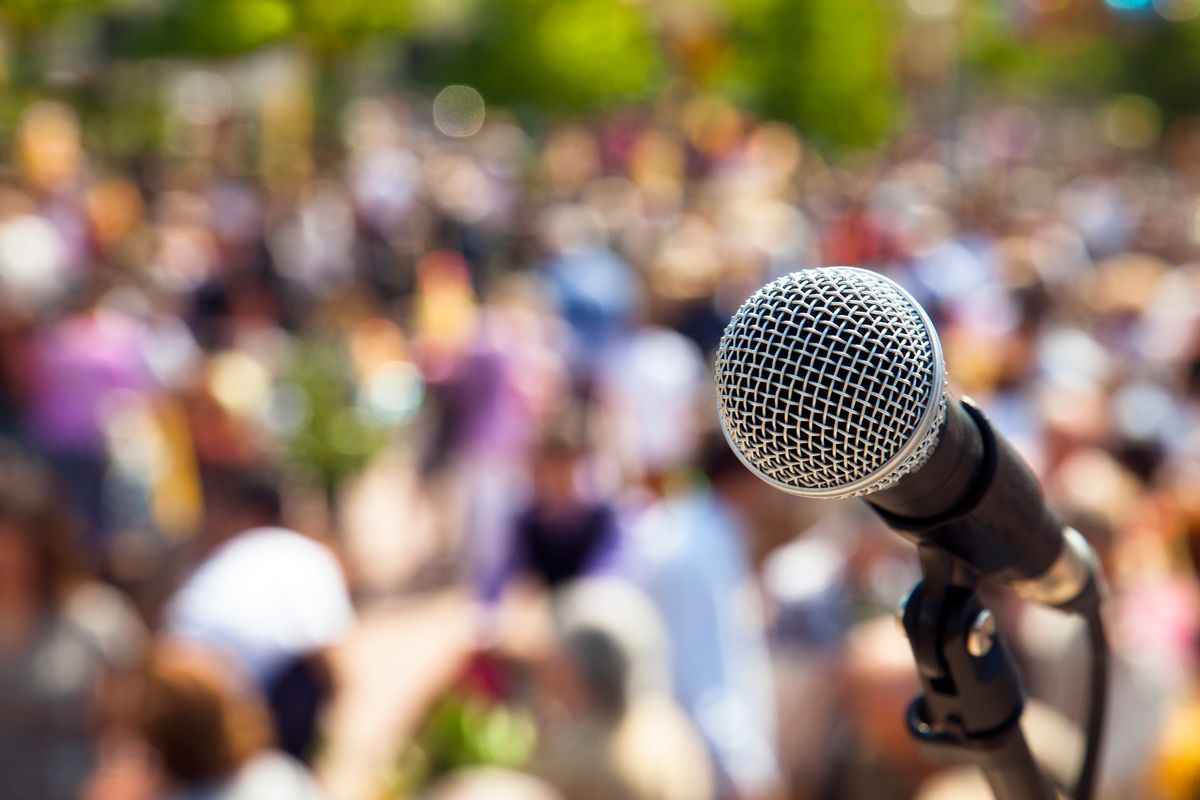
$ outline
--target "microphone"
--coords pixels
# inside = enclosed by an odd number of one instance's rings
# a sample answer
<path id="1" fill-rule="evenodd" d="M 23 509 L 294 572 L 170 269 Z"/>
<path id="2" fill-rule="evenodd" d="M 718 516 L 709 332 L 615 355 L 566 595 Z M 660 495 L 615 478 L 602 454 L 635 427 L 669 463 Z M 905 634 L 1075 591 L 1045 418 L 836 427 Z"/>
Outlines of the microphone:
<path id="1" fill-rule="evenodd" d="M 863 497 L 889 526 L 916 543 L 942 548 L 981 577 L 1005 584 L 1027 599 L 1067 610 L 1085 610 L 1099 600 L 1099 583 L 1093 551 L 1078 531 L 1065 527 L 1046 504 L 1035 476 L 971 401 L 958 399 L 949 389 L 939 338 L 925 311 L 902 287 L 878 273 L 849 266 L 802 270 L 777 279 L 754 293 L 733 316 L 720 342 L 714 370 L 721 426 L 736 455 L 762 480 L 793 495 L 825 499 Z"/>

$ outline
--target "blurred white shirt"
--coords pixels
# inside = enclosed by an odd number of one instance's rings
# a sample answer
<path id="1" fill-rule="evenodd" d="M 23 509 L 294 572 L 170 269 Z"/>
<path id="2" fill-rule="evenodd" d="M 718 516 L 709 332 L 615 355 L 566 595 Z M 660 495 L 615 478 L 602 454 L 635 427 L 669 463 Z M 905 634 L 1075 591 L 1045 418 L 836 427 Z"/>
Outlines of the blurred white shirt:
<path id="1" fill-rule="evenodd" d="M 165 630 L 170 635 L 224 651 L 245 667 L 247 673 L 263 684 L 289 660 L 334 644 L 346 636 L 355 617 L 342 571 L 333 554 L 323 545 L 294 531 L 281 528 L 258 528 L 239 534 L 212 553 L 187 580 L 171 600 L 166 611 Z"/>

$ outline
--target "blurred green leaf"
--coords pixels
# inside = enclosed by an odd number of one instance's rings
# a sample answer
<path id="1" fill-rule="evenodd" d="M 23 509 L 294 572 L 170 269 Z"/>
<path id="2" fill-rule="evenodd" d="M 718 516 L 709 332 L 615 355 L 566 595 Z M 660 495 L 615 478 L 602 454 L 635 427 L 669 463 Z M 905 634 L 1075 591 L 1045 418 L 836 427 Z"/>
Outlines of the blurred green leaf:
<path id="1" fill-rule="evenodd" d="M 295 31 L 295 14 L 290 0 L 175 0 L 155 14 L 132 14 L 121 19 L 115 46 L 120 53 L 139 57 L 182 55 L 225 57 L 240 55 L 269 44 L 284 40 Z"/>
<path id="2" fill-rule="evenodd" d="M 327 486 L 334 487 L 363 468 L 390 440 L 390 428 L 374 423 L 358 413 L 355 381 L 340 343 L 322 340 L 309 340 L 296 344 L 283 380 L 304 396 L 308 412 L 304 424 L 290 434 L 284 443 L 290 461 L 314 474 Z"/>
<path id="3" fill-rule="evenodd" d="M 479 90 L 488 101 L 551 112 L 583 112 L 648 99 L 661 86 L 666 72 L 648 13 L 622 0 L 492 0 L 481 5 L 470 30 L 459 38 L 426 47 L 414 67 L 417 77 L 432 85 L 467 84 Z"/>
<path id="4" fill-rule="evenodd" d="M 1120 89 L 1151 97 L 1161 107 L 1169 119 L 1200 113 L 1200 18 L 1172 24 L 1160 23 L 1148 26 L 1137 40 L 1129 43 L 1119 51 L 1123 69 Z"/>
<path id="5" fill-rule="evenodd" d="M 1105 90 L 1118 83 L 1122 68 L 1121 45 L 1086 29 L 1024 32 L 1009 25 L 1006 10 L 990 3 L 967 4 L 962 30 L 964 67 L 973 84 L 984 90 L 1006 89 L 1039 92 L 1069 92 L 1077 96 Z"/>
<path id="6" fill-rule="evenodd" d="M 297 33 L 304 42 L 318 52 L 333 53 L 345 50 L 372 36 L 386 34 L 399 34 L 408 30 L 410 22 L 409 0 L 288 0 L 294 8 Z"/>
<path id="7" fill-rule="evenodd" d="M 73 11 L 101 9 L 112 4 L 112 0 L 0 0 L 0 17 L 7 26 L 18 29 L 33 29 L 41 27 L 54 20 L 64 13 Z"/>
<path id="8" fill-rule="evenodd" d="M 900 98 L 893 73 L 895 5 L 877 0 L 806 0 L 801 4 L 786 0 L 725 0 L 725 12 L 729 22 L 733 53 L 726 71 L 716 79 L 716 84 L 737 99 L 765 115 L 796 124 L 803 132 L 824 143 L 845 146 L 868 146 L 878 143 L 891 127 L 898 114 Z"/>

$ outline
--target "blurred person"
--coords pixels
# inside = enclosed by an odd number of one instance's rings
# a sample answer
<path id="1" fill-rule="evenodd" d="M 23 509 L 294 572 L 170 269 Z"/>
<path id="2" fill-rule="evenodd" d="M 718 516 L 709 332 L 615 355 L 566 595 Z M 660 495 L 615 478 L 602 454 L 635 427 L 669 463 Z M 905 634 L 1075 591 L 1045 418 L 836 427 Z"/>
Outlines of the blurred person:
<path id="1" fill-rule="evenodd" d="M 520 513 L 531 488 L 527 463 L 538 442 L 539 429 L 564 401 L 568 383 L 561 354 L 562 324 L 544 305 L 532 280 L 514 280 L 498 285 L 488 303 L 472 312 L 471 337 L 450 348 L 447 337 L 427 336 L 425 356 L 442 355 L 422 362 L 434 415 L 422 465 L 425 491 L 437 506 L 446 544 L 464 557 L 471 579 L 484 586 L 506 568 L 512 538 L 511 521 Z"/>
<path id="2" fill-rule="evenodd" d="M 842 740 L 835 753 L 830 795 L 845 800 L 906 800 L 912 797 L 918 785 L 935 770 L 918 754 L 915 743 L 908 735 L 904 722 L 907 706 L 921 690 L 909 642 L 898 632 L 893 615 L 873 617 L 856 625 L 847 636 L 837 690 L 846 725 L 839 733 Z"/>
<path id="3" fill-rule="evenodd" d="M 746 518 L 765 491 L 774 492 L 745 468 L 718 432 L 711 432 L 706 440 L 701 460 L 705 483 L 662 493 L 638 514 L 632 524 L 632 567 L 664 621 L 670 639 L 674 693 L 698 727 L 712 753 L 720 781 L 719 796 L 739 799 L 776 797 L 782 783 L 777 753 L 776 699 L 768 655 L 761 596 L 749 563 Z"/>
<path id="4" fill-rule="evenodd" d="M 703 430 L 702 414 L 710 410 L 705 404 L 710 395 L 710 373 L 703 354 L 695 343 L 675 331 L 655 326 L 647 326 L 629 333 L 613 346 L 598 376 L 596 395 L 600 440 L 627 480 L 642 479 L 655 493 L 670 475 L 693 462 Z"/>
<path id="5" fill-rule="evenodd" d="M 1192 642 L 1196 640 L 1199 597 L 1195 583 L 1167 572 L 1161 543 L 1146 540 L 1135 546 L 1148 564 L 1121 563 L 1137 537 L 1112 511 L 1083 503 L 1087 492 L 1111 507 L 1130 502 L 1127 489 L 1123 492 L 1116 475 L 1105 475 L 1106 466 L 1099 462 L 1086 471 L 1068 464 L 1062 478 L 1085 482 L 1063 493 L 1074 503 L 1064 507 L 1063 520 L 1085 535 L 1100 559 L 1102 574 L 1108 576 L 1115 586 L 1106 608 L 1109 642 L 1108 720 L 1121 720 L 1107 728 L 1100 760 L 1099 784 L 1115 798 L 1136 795 L 1145 783 L 1147 766 L 1154 761 L 1157 740 L 1181 698 L 1187 696 Z M 1019 655 L 1030 697 L 1077 725 L 1082 725 L 1087 711 L 1084 685 L 1089 663 L 1087 635 L 1081 620 L 1038 605 L 1021 603 L 999 617 L 1016 622 L 1009 643 Z M 1074 457 L 1077 462 L 1096 459 L 1098 454 L 1081 451 Z"/>
<path id="6" fill-rule="evenodd" d="M 102 563 L 114 520 L 105 498 L 110 459 L 104 434 L 106 421 L 123 398 L 152 390 L 156 384 L 142 348 L 145 340 L 139 324 L 127 314 L 102 304 L 102 286 L 96 283 L 89 288 L 80 309 L 36 331 L 29 345 L 25 370 L 28 383 L 24 403 L 30 439 L 44 453 L 60 479 L 70 501 L 86 525 L 85 551 L 94 563 Z"/>
<path id="7" fill-rule="evenodd" d="M 272 748 L 269 713 L 253 687 L 240 681 L 241 672 L 216 654 L 165 642 L 156 647 L 140 681 L 130 723 L 132 737 L 95 772 L 82 796 L 86 800 L 319 800 L 323 796 L 312 776 L 301 764 Z"/>
<path id="8" fill-rule="evenodd" d="M 566 321 L 572 334 L 572 365 L 578 370 L 575 377 L 586 387 L 590 382 L 591 374 L 631 321 L 641 299 L 641 288 L 629 264 L 607 245 L 596 216 L 586 207 L 575 205 L 560 205 L 549 208 L 542 223 L 544 239 L 550 254 L 542 267 L 546 283 L 560 316 Z"/>
<path id="9" fill-rule="evenodd" d="M 540 742 L 531 770 L 572 800 L 709 800 L 713 795 L 712 767 L 702 739 L 669 694 L 667 638 L 651 602 L 631 585 L 608 578 L 577 582 L 564 589 L 553 602 L 556 642 L 548 659 L 542 663 L 539 685 L 552 696 L 550 708 L 543 708 Z"/>
<path id="10" fill-rule="evenodd" d="M 344 638 L 354 623 L 354 612 L 340 564 L 332 552 L 313 539 L 283 526 L 283 503 L 274 479 L 260 471 L 229 471 L 214 479 L 209 500 L 209 518 L 200 561 L 165 607 L 163 627 L 169 635 L 226 653 L 252 678 L 268 699 L 280 748 L 304 761 L 313 754 L 319 712 L 333 691 L 325 652 Z"/>
<path id="11" fill-rule="evenodd" d="M 0 790 L 10 800 L 73 800 L 94 766 L 103 735 L 107 733 L 121 682 L 138 661 L 145 633 L 130 605 L 113 590 L 86 580 L 72 541 L 69 516 L 44 470 L 5 444 L 0 457 Z"/>
<path id="12" fill-rule="evenodd" d="M 484 595 L 489 599 L 498 598 L 505 585 L 517 578 L 531 579 L 546 590 L 552 592 L 582 577 L 619 571 L 622 540 L 617 513 L 613 503 L 598 495 L 588 473 L 591 454 L 581 440 L 583 431 L 567 429 L 583 424 L 567 422 L 546 432 L 535 450 L 530 467 L 532 485 L 528 501 L 516 514 L 509 533 L 508 554 L 502 570 L 488 582 Z"/>

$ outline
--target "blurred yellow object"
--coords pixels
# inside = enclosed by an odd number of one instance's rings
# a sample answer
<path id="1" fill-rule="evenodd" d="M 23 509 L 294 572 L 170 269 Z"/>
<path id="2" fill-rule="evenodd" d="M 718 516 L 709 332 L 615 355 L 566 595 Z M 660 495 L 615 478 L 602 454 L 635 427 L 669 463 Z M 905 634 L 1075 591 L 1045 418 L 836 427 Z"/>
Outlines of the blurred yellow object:
<path id="1" fill-rule="evenodd" d="M 273 193 L 290 193 L 306 185 L 312 178 L 315 171 L 310 150 L 314 114 L 311 94 L 307 87 L 306 77 L 300 69 L 283 77 L 277 77 L 271 91 L 265 92 L 261 112 L 261 170 L 264 182 Z"/>
<path id="2" fill-rule="evenodd" d="M 1155 256 L 1142 253 L 1128 253 L 1099 262 L 1094 272 L 1079 283 L 1079 288 L 1085 301 L 1092 310 L 1099 313 L 1143 313 L 1153 299 L 1155 288 L 1159 281 L 1169 268 L 1165 261 Z"/>
<path id="3" fill-rule="evenodd" d="M 182 407 L 174 402 L 159 402 L 154 409 L 154 416 L 163 445 L 161 467 L 152 486 L 152 508 L 155 521 L 161 531 L 180 539 L 196 531 L 202 520 L 203 505 L 197 461 L 189 430 L 187 417 Z"/>
<path id="4" fill-rule="evenodd" d="M 652 130 L 645 133 L 638 139 L 631 156 L 630 173 L 634 181 L 641 186 L 661 180 L 677 184 L 683 177 L 685 162 L 685 154 L 681 144 L 676 137 L 663 131 Z"/>
<path id="5" fill-rule="evenodd" d="M 1170 718 L 1160 739 L 1157 754 L 1149 772 L 1155 796 L 1168 800 L 1194 800 L 1200 787 L 1200 747 L 1196 747 L 1200 739 L 1200 698 L 1194 697 Z"/>
<path id="6" fill-rule="evenodd" d="M 1156 104 L 1150 99 L 1137 95 L 1122 95 L 1111 102 L 1103 111 L 1102 122 L 1107 141 L 1119 148 L 1130 150 L 1141 150 L 1149 147 L 1159 140 L 1162 124 L 1162 113 Z"/>
<path id="7" fill-rule="evenodd" d="M 407 349 L 403 332 L 395 323 L 383 318 L 373 318 L 362 321 L 354 328 L 350 337 L 350 350 L 360 382 L 365 380 L 382 367 L 395 362 L 405 361 L 407 357 Z"/>
<path id="8" fill-rule="evenodd" d="M 426 256 L 418 266 L 419 293 L 416 318 L 418 335 L 438 354 L 458 351 L 467 344 L 474 335 L 477 315 L 476 303 L 466 262 L 459 254 L 448 251 L 436 251 Z"/>
<path id="9" fill-rule="evenodd" d="M 263 412 L 269 400 L 271 388 L 271 377 L 268 371 L 256 358 L 238 351 L 227 351 L 216 355 L 210 361 L 208 373 L 208 383 L 211 393 L 226 410 L 240 417 L 253 417 Z"/>
<path id="10" fill-rule="evenodd" d="M 202 520 L 202 500 L 196 453 L 185 411 L 178 402 L 168 397 L 154 398 L 125 393 L 111 399 L 105 415 L 105 433 L 115 466 L 148 491 L 152 515 L 157 528 L 170 537 L 182 538 L 194 533 Z"/>
<path id="11" fill-rule="evenodd" d="M 21 117 L 17 138 L 18 159 L 22 176 L 30 186 L 44 192 L 53 192 L 71 183 L 78 177 L 83 157 L 81 147 L 79 123 L 74 111 L 63 104 L 47 101 L 39 101 L 28 107 Z"/>
<path id="12" fill-rule="evenodd" d="M 90 188 L 85 199 L 87 213 L 92 229 L 102 245 L 107 246 L 133 232 L 142 221 L 144 206 L 141 195 L 136 186 L 127 180 L 114 179 L 101 182 Z"/>

